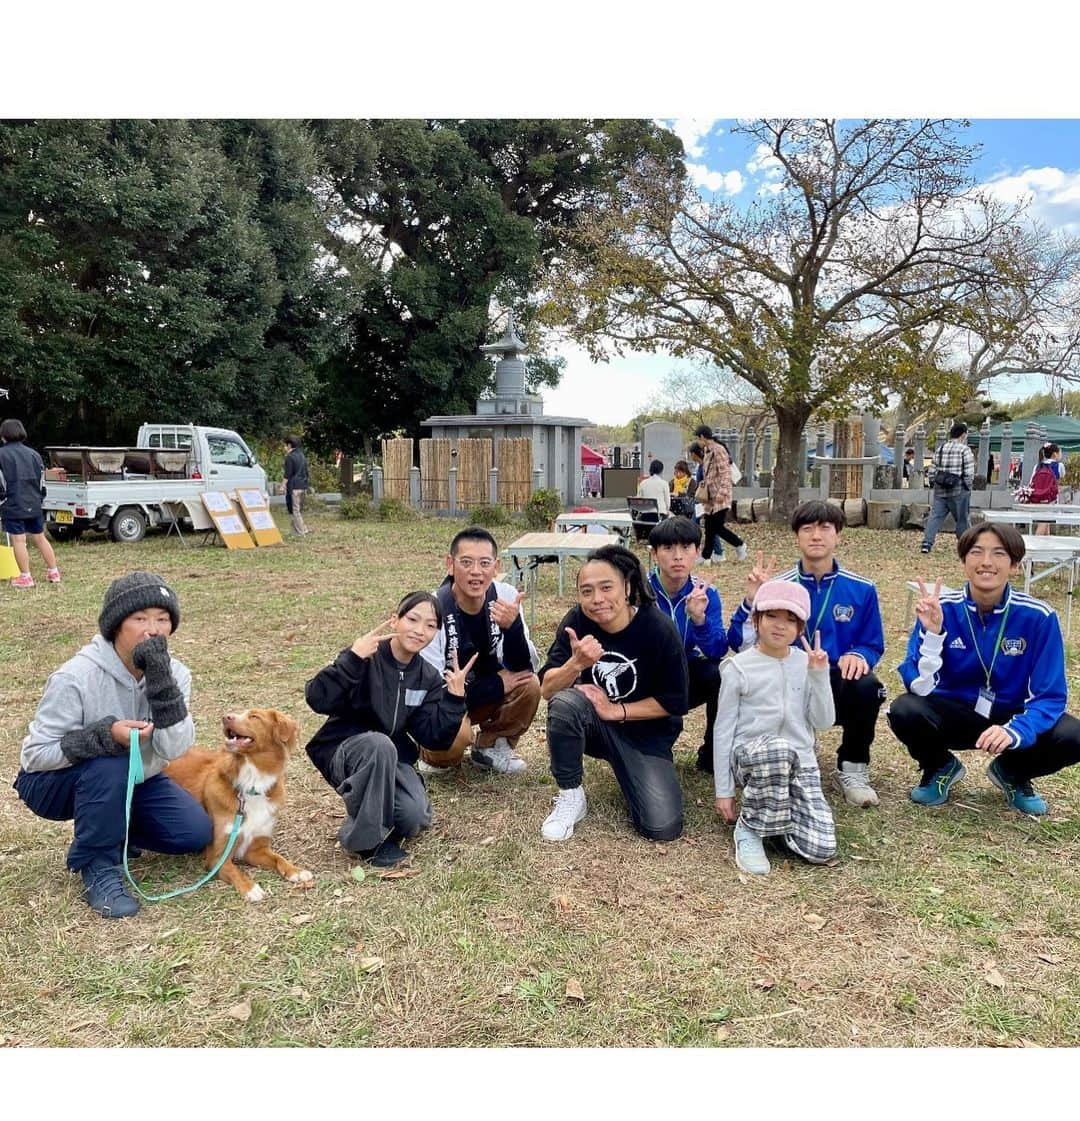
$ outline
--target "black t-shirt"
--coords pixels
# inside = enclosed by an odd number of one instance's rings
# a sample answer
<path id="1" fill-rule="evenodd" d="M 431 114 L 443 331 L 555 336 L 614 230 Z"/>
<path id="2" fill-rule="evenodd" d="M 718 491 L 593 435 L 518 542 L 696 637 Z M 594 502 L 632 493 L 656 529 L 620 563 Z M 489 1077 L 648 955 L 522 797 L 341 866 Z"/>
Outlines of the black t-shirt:
<path id="1" fill-rule="evenodd" d="M 646 754 L 667 755 L 682 729 L 682 715 L 688 711 L 687 666 L 680 637 L 671 619 L 653 605 L 640 606 L 628 626 L 612 635 L 587 618 L 579 606 L 573 607 L 561 621 L 539 675 L 542 681 L 547 671 L 563 665 L 571 658 L 570 640 L 565 631 L 568 625 L 580 638 L 590 634 L 597 638 L 606 653 L 597 663 L 579 675 L 576 683 L 598 685 L 614 703 L 628 703 L 653 697 L 671 715 L 655 719 L 630 721 L 619 725 L 619 731 Z"/>

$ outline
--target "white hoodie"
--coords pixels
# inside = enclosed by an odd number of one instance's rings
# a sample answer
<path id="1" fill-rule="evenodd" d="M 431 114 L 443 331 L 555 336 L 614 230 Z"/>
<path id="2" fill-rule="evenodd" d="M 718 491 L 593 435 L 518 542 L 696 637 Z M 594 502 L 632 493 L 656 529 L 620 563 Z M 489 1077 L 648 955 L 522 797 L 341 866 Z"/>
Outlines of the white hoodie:
<path id="1" fill-rule="evenodd" d="M 716 798 L 735 797 L 735 783 L 731 765 L 734 746 L 765 735 L 783 738 L 795 749 L 802 765 L 816 769 L 815 732 L 827 729 L 836 722 L 828 668 L 810 672 L 806 651 L 792 647 L 785 658 L 779 659 L 762 653 L 755 645 L 727 660 L 723 667 L 714 732 L 714 782 Z"/>
<path id="2" fill-rule="evenodd" d="M 137 681 L 123 663 L 112 645 L 99 634 L 71 659 L 50 675 L 41 701 L 22 744 L 20 766 L 27 772 L 54 770 L 70 766 L 72 762 L 61 752 L 60 739 L 69 732 L 83 729 L 109 716 L 117 720 L 152 720 L 144 678 Z M 150 743 L 142 748 L 144 774 L 147 779 L 160 772 L 169 760 L 177 758 L 193 745 L 196 736 L 190 712 L 184 720 L 166 729 L 154 728 Z M 170 658 L 171 671 L 187 705 L 190 699 L 191 673 L 180 661 Z"/>

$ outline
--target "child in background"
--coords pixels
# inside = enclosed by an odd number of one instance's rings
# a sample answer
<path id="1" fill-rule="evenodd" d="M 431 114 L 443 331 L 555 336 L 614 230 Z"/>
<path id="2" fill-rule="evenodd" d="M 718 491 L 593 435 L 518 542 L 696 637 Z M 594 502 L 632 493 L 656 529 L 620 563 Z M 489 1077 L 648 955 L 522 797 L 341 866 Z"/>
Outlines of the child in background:
<path id="1" fill-rule="evenodd" d="M 734 823 L 736 865 L 747 874 L 767 874 L 771 867 L 763 845 L 764 837 L 780 837 L 791 851 L 813 863 L 826 863 L 837 851 L 832 813 L 823 795 L 815 750 L 815 732 L 829 728 L 836 721 L 826 653 L 817 632 L 813 649 L 802 636 L 802 650 L 790 645 L 803 634 L 810 611 L 809 593 L 801 585 L 788 580 L 769 580 L 761 585 L 752 604 L 756 643 L 728 661 L 723 669 L 714 737 L 714 777 L 717 811 L 726 823 Z M 743 787 L 741 812 L 736 815 L 735 786 Z"/>

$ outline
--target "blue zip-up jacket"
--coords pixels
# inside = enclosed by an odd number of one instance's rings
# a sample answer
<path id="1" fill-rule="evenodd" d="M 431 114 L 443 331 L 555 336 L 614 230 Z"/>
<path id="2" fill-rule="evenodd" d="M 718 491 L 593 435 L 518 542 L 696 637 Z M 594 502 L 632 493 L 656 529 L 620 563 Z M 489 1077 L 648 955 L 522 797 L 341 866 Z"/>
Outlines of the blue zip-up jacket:
<path id="1" fill-rule="evenodd" d="M 966 589 L 940 595 L 944 624 L 940 636 L 927 632 L 917 620 L 908 643 L 907 656 L 897 669 L 908 691 L 916 695 L 944 697 L 974 707 L 981 688 L 986 688 L 986 670 L 992 669 L 990 687 L 995 695 L 990 717 L 991 723 L 1001 725 L 1011 734 L 1016 748 L 1030 747 L 1040 735 L 1052 728 L 1065 711 L 1067 695 L 1063 642 L 1056 614 L 1045 602 L 1007 586 L 1001 602 L 983 619 Z M 997 640 L 1007 610 L 1000 645 Z"/>
<path id="2" fill-rule="evenodd" d="M 685 601 L 693 590 L 694 582 L 692 577 L 688 578 L 684 586 L 672 597 L 666 593 L 657 570 L 653 569 L 649 575 L 649 582 L 656 596 L 657 605 L 674 623 L 679 633 L 687 659 L 700 656 L 717 662 L 727 654 L 728 643 L 723 624 L 723 612 L 720 594 L 712 585 L 706 588 L 707 602 L 705 620 L 700 626 L 694 623 L 687 614 Z"/>
<path id="3" fill-rule="evenodd" d="M 820 623 L 821 645 L 828 655 L 830 666 L 836 665 L 840 657 L 852 652 L 861 655 L 872 670 L 883 656 L 885 643 L 882 620 L 876 587 L 873 582 L 839 566 L 834 558 L 832 571 L 819 580 L 803 571 L 801 563 L 775 578 L 800 582 L 809 594 L 811 607 L 805 633 L 812 646 L 818 617 L 825 607 Z M 753 645 L 755 638 L 751 612 L 743 601 L 733 614 L 728 634 L 728 646 L 734 652 Z M 793 645 L 801 648 L 798 638 Z"/>

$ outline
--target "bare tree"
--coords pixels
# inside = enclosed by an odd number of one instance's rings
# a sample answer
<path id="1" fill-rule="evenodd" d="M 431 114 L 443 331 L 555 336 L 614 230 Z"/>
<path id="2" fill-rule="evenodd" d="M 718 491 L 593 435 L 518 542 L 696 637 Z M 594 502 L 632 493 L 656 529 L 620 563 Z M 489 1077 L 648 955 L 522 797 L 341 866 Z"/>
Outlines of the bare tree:
<path id="1" fill-rule="evenodd" d="M 974 191 L 968 172 L 976 151 L 957 139 L 958 123 L 942 120 L 873 120 L 840 124 L 822 119 L 744 121 L 737 130 L 752 137 L 780 174 L 774 193 L 761 195 L 747 210 L 702 199 L 686 180 L 646 167 L 626 182 L 619 203 L 578 228 L 573 248 L 564 261 L 551 310 L 598 357 L 610 349 L 665 350 L 675 355 L 706 357 L 750 383 L 776 417 L 780 437 L 774 487 L 774 518 L 785 519 L 796 504 L 799 437 L 810 414 L 841 415 L 857 407 L 883 406 L 903 334 L 943 320 L 1016 269 L 1015 244 L 1021 210 Z"/>

